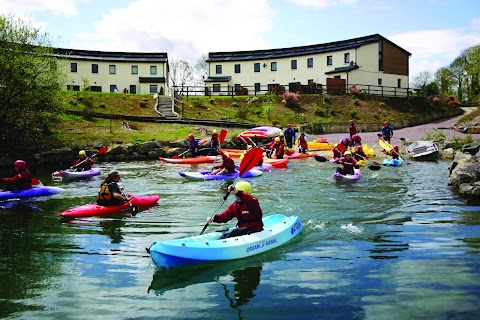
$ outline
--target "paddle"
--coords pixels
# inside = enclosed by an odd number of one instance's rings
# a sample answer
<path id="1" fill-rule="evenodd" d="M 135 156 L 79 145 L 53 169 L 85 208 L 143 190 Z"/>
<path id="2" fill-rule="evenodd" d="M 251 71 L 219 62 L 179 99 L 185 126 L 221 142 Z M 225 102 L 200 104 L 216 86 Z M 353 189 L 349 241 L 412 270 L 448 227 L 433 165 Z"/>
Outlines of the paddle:
<path id="1" fill-rule="evenodd" d="M 138 205 L 134 204 L 132 204 L 131 200 L 125 193 L 122 187 L 121 189 L 122 195 L 126 198 L 130 206 L 131 213 L 134 218 L 139 211 L 139 209 L 140 209 Z"/>
<path id="2" fill-rule="evenodd" d="M 232 182 L 234 187 L 238 181 L 242 176 L 242 175 L 250 170 L 262 159 L 263 155 L 263 149 L 256 147 L 258 148 L 253 148 L 248 151 L 245 155 L 240 164 L 239 174 L 237 178 Z M 230 193 L 228 191 L 223 198 L 223 200 L 221 203 L 216 209 L 212 216 L 212 220 L 217 213 L 220 208 L 224 203 L 228 197 Z M 200 234 L 201 236 L 207 227 L 208 227 L 209 223 L 206 223 Z"/>
<path id="3" fill-rule="evenodd" d="M 108 146 L 105 146 L 101 148 L 97 151 L 98 152 L 94 154 L 89 158 L 93 158 L 104 153 L 108 151 Z M 70 169 L 73 169 L 77 167 L 88 160 L 88 156 L 87 158 L 74 166 L 71 167 L 74 167 Z"/>
<path id="4" fill-rule="evenodd" d="M 372 162 L 376 165 L 368 165 L 368 168 L 371 170 L 376 171 L 381 169 L 381 164 L 377 162 Z M 366 158 L 358 154 L 356 155 L 362 158 L 362 159 L 367 161 L 367 163 L 371 162 Z"/>
<path id="5" fill-rule="evenodd" d="M 320 156 L 321 155 L 316 155 L 314 156 L 315 160 L 316 160 L 320 162 L 325 162 L 327 161 L 326 157 Z"/>

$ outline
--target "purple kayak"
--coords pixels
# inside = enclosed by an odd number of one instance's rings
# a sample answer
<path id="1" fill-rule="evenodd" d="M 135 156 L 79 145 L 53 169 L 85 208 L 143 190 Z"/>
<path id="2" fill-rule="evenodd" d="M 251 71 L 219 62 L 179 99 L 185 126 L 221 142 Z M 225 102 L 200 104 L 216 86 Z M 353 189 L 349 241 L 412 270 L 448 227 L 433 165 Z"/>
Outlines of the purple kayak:
<path id="1" fill-rule="evenodd" d="M 353 175 L 347 174 L 348 175 L 343 175 L 337 172 L 332 175 L 332 179 L 333 179 L 336 181 L 345 181 L 356 180 L 360 179 L 363 175 L 360 169 L 354 169 L 354 173 Z"/>
<path id="2" fill-rule="evenodd" d="M 64 178 L 67 179 L 82 179 L 87 178 L 101 174 L 101 169 L 97 168 L 91 168 L 93 169 L 82 171 L 78 171 L 62 170 L 52 173 L 52 179 L 55 180 L 60 180 Z"/>

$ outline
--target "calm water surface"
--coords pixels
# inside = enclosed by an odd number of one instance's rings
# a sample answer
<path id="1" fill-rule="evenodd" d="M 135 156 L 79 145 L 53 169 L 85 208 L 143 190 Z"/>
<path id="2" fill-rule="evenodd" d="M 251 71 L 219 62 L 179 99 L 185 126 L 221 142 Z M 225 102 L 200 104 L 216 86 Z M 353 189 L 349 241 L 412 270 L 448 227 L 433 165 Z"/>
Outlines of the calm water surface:
<path id="1" fill-rule="evenodd" d="M 305 228 L 294 241 L 267 254 L 241 260 L 168 270 L 156 268 L 145 250 L 154 241 L 197 235 L 221 202 L 229 182 L 222 181 L 188 182 L 178 175 L 179 170 L 205 170 L 212 165 L 189 167 L 151 162 L 105 163 L 99 165 L 105 172 L 115 168 L 121 172 L 126 191 L 133 194 L 159 194 L 161 198 L 158 206 L 142 212 L 135 217 L 93 218 L 64 222 L 57 214 L 71 207 L 95 201 L 101 177 L 86 181 L 54 183 L 49 180 L 51 171 L 38 175 L 46 185 L 58 185 L 66 189 L 63 193 L 13 208 L 0 210 L 0 317 L 26 319 L 183 319 L 187 318 L 240 319 L 478 319 L 480 292 L 480 205 L 463 200 L 447 186 L 448 162 L 426 163 L 414 162 L 399 168 L 384 167 L 379 171 L 363 170 L 365 176 L 356 183 L 337 183 L 329 178 L 336 166 L 311 159 L 290 160 L 288 169 L 273 170 L 250 180 L 266 216 L 275 213 L 299 215 Z M 211 225 L 207 231 L 214 231 L 218 226 Z"/>

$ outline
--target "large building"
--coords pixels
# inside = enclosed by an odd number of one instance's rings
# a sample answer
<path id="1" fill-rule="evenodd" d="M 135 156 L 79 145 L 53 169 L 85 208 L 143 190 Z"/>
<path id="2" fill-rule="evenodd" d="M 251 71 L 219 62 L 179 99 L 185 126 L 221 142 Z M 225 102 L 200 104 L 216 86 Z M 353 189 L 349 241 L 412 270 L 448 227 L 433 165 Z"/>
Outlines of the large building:
<path id="1" fill-rule="evenodd" d="M 103 92 L 125 92 L 143 94 L 156 93 L 160 95 L 169 95 L 168 78 L 169 67 L 167 53 L 146 53 L 112 52 L 96 51 L 65 49 L 56 49 L 56 53 L 67 72 L 67 88 L 74 90 L 83 90 L 88 89 L 92 91 Z"/>
<path id="2" fill-rule="evenodd" d="M 205 81 L 208 93 L 215 95 L 224 95 L 241 92 L 251 94 L 263 93 L 281 88 L 285 90 L 296 92 L 312 87 L 328 93 L 343 93 L 354 85 L 359 88 L 372 94 L 377 94 L 401 96 L 408 94 L 409 82 L 409 52 L 378 34 L 335 42 L 305 46 L 265 50 L 228 52 L 210 52 L 207 61 L 209 68 L 209 75 Z"/>

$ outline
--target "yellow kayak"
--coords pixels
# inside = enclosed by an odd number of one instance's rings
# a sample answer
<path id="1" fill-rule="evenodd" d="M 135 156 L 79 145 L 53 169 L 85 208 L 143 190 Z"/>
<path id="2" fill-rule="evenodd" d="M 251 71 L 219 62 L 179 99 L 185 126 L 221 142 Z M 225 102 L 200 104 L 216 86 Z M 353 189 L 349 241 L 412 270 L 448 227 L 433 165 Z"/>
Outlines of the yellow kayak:
<path id="1" fill-rule="evenodd" d="M 331 150 L 334 146 L 336 144 L 332 144 L 327 142 L 313 142 L 307 141 L 307 146 L 308 150 L 313 151 L 326 151 Z M 298 145 L 298 140 L 296 143 L 297 147 Z"/>

